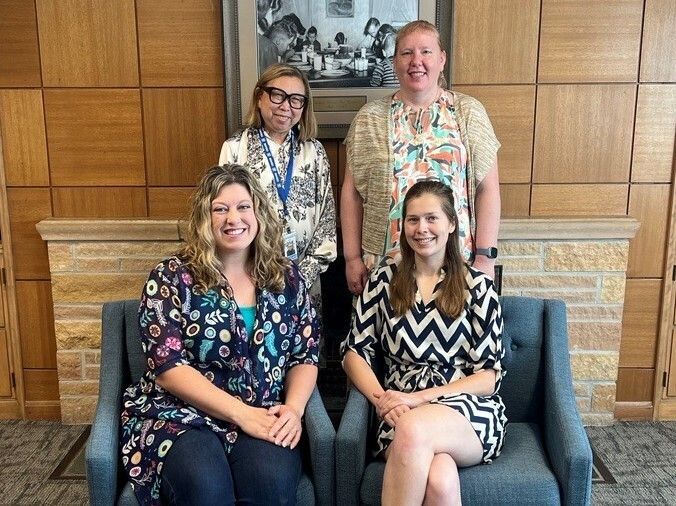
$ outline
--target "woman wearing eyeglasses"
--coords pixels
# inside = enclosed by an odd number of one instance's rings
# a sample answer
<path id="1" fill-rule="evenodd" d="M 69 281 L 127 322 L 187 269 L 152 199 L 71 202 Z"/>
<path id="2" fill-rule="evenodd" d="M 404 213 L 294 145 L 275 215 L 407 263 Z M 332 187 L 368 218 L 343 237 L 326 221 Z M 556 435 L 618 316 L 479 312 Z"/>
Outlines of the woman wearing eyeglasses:
<path id="1" fill-rule="evenodd" d="M 290 65 L 274 64 L 267 68 L 260 77 L 254 89 L 249 109 L 245 121 L 245 128 L 223 144 L 218 164 L 238 163 L 249 167 L 257 177 L 284 222 L 284 252 L 287 257 L 297 262 L 313 295 L 317 298 L 320 292 L 319 276 L 336 257 L 335 206 L 330 177 L 330 168 L 325 150 L 320 142 L 314 138 L 317 130 L 309 84 L 303 73 Z"/>

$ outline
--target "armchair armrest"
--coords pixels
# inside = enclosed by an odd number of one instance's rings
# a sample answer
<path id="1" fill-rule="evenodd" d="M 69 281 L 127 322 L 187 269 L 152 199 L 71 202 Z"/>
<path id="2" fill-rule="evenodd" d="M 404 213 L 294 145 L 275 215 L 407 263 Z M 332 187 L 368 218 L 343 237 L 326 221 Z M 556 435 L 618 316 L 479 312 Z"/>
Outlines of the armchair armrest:
<path id="1" fill-rule="evenodd" d="M 333 500 L 335 496 L 335 471 L 334 467 L 335 455 L 335 430 L 326 410 L 316 385 L 307 404 L 304 417 L 305 427 L 308 438 L 313 479 L 317 504 L 329 506 L 333 504 Z"/>
<path id="2" fill-rule="evenodd" d="M 545 385 L 544 402 L 545 406 L 544 421 L 545 444 L 553 469 L 561 488 L 563 505 L 590 505 L 591 489 L 592 459 L 591 447 L 577 410 L 572 383 L 568 345 L 566 310 L 563 302 L 556 300 L 545 300 L 545 326 L 544 330 L 546 338 L 544 362 Z"/>
<path id="3" fill-rule="evenodd" d="M 124 322 L 123 307 L 121 303 L 106 303 L 103 308 L 102 323 L 103 328 L 99 385 L 99 396 L 95 415 L 86 449 L 85 455 L 90 504 L 97 506 L 116 504 L 117 500 L 120 424 L 120 407 L 123 388 L 122 379 L 123 363 L 122 350 L 115 347 L 120 345 Z"/>
<path id="4" fill-rule="evenodd" d="M 337 504 L 344 505 L 360 505 L 360 485 L 365 468 L 370 406 L 368 400 L 354 387 L 350 387 L 347 401 L 336 436 L 336 494 Z"/>

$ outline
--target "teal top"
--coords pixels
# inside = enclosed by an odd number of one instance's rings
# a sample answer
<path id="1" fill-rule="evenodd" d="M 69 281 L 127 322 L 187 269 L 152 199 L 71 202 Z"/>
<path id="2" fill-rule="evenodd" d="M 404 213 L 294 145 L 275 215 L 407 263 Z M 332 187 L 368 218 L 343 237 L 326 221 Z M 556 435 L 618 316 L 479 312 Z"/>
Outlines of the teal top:
<path id="1" fill-rule="evenodd" d="M 246 330 L 248 335 L 250 336 L 252 335 L 255 321 L 256 311 L 256 306 L 249 306 L 245 307 L 241 305 L 239 308 L 241 313 L 244 320 Z"/>

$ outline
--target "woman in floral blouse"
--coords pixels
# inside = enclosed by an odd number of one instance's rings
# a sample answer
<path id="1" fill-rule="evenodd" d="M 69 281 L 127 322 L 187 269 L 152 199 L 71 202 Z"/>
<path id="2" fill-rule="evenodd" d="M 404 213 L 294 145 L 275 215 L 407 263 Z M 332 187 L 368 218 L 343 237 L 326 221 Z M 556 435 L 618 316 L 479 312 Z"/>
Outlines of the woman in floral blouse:
<path id="1" fill-rule="evenodd" d="M 300 269 L 313 293 L 318 296 L 320 292 L 319 275 L 326 270 L 337 254 L 336 241 L 335 206 L 331 183 L 329 162 L 323 146 L 315 137 L 317 132 L 309 84 L 304 74 L 292 65 L 275 64 L 265 70 L 256 83 L 243 130 L 224 142 L 218 164 L 235 163 L 244 164 L 254 173 L 285 226 L 284 241 L 287 257 L 297 261 Z"/>
<path id="2" fill-rule="evenodd" d="M 319 340 L 315 311 L 299 268 L 282 255 L 282 225 L 251 170 L 238 165 L 215 166 L 206 173 L 193 196 L 188 239 L 182 250 L 153 269 L 144 288 L 139 313 L 139 323 L 148 369 L 139 382 L 125 390 L 122 418 L 122 461 L 140 504 L 234 504 L 241 501 L 250 504 L 294 504 L 301 466 L 298 444 L 302 432 L 301 417 L 316 382 Z"/>

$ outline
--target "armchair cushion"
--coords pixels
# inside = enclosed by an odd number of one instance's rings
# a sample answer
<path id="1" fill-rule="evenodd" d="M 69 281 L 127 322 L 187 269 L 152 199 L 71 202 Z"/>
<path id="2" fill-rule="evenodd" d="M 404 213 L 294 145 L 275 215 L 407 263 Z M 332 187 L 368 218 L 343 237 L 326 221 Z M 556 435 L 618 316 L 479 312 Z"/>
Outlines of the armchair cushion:
<path id="1" fill-rule="evenodd" d="M 464 506 L 494 504 L 560 504 L 559 488 L 556 478 L 549 467 L 540 431 L 537 425 L 528 423 L 509 424 L 506 438 L 500 457 L 488 465 L 480 465 L 468 468 L 460 469 L 461 491 Z M 366 468 L 361 486 L 360 497 L 362 503 L 368 505 L 380 505 L 383 475 L 385 463 L 381 460 L 370 463 Z M 490 487 L 485 483 L 490 480 Z"/>

